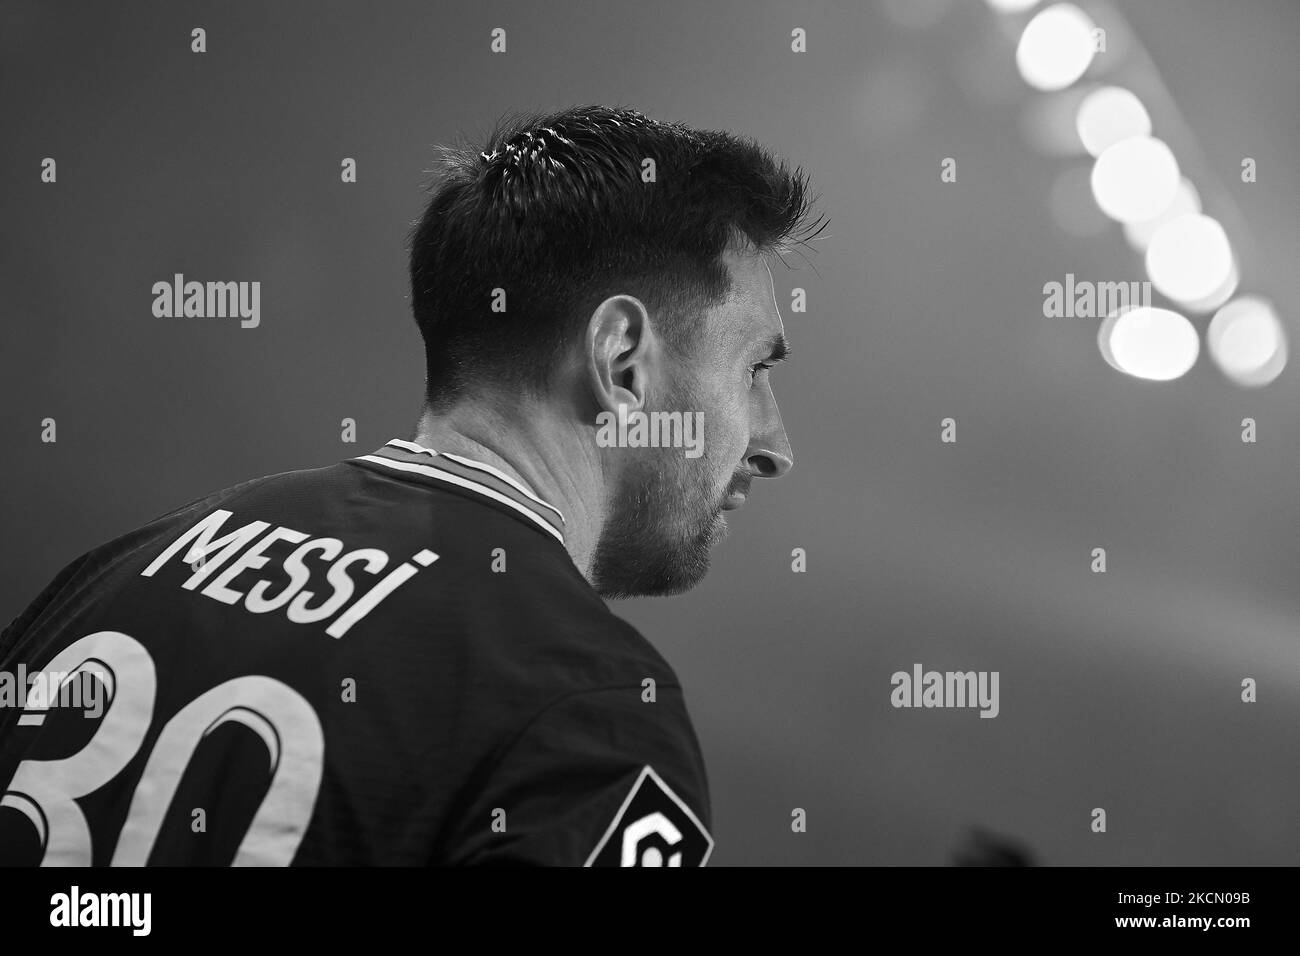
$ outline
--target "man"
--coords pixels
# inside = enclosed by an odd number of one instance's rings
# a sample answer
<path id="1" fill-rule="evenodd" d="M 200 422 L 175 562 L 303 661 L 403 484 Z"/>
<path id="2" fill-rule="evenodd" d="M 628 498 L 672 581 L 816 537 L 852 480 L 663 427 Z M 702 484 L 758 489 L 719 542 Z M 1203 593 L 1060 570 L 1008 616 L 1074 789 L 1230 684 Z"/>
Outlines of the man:
<path id="1" fill-rule="evenodd" d="M 54 864 L 426 864 L 703 865 L 713 848 L 704 764 L 675 673 L 638 631 L 611 614 L 601 597 L 680 593 L 702 579 L 729 511 L 743 504 L 753 479 L 784 475 L 792 458 L 767 373 L 787 352 L 767 259 L 801 240 L 809 229 L 807 183 L 747 139 L 653 121 L 634 111 L 590 106 L 499 125 L 483 150 L 443 148 L 441 176 L 411 242 L 412 305 L 428 356 L 424 412 L 412 437 L 330 467 L 263 477 L 207 496 L 80 557 L 0 637 L 0 669 L 28 672 L 24 705 L 0 709 L 0 861 Z"/>

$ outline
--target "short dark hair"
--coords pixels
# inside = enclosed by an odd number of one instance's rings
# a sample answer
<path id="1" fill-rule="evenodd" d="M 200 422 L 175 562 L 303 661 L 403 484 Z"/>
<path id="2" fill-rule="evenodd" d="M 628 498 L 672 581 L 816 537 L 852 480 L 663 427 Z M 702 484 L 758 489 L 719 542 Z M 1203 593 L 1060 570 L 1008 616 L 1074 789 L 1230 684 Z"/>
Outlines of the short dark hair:
<path id="1" fill-rule="evenodd" d="M 449 406 L 480 385 L 514 385 L 541 390 L 550 382 L 554 366 L 600 302 L 620 291 L 635 295 L 665 321 L 661 327 L 672 348 L 688 348 L 701 311 L 726 300 L 732 281 L 720 255 L 732 248 L 782 252 L 818 233 L 825 221 L 811 222 L 808 180 L 802 169 L 791 171 L 750 138 L 653 120 L 634 110 L 590 105 L 545 115 L 508 116 L 497 124 L 484 147 L 440 146 L 430 201 L 410 237 L 411 306 L 426 348 L 426 402 L 433 408 Z M 492 312 L 493 289 L 506 290 L 506 311 Z M 654 177 L 642 174 L 653 160 Z"/>

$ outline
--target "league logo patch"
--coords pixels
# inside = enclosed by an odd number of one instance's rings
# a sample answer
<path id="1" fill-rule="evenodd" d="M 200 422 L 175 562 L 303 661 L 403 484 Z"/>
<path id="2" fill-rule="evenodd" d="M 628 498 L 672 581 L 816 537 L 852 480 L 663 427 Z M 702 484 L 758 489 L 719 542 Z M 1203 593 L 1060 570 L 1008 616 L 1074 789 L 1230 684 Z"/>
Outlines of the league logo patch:
<path id="1" fill-rule="evenodd" d="M 663 867 L 704 866 L 712 851 L 715 842 L 692 811 L 648 764 L 643 769 L 606 832 L 586 862 L 586 866 L 639 867 Z"/>

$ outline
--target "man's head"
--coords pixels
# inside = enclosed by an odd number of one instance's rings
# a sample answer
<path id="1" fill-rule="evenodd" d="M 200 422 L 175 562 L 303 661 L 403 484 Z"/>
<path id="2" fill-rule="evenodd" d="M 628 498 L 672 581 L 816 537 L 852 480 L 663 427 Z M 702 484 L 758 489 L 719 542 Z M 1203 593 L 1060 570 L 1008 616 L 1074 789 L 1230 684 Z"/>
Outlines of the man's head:
<path id="1" fill-rule="evenodd" d="M 768 262 L 815 231 L 803 171 L 790 171 L 750 139 L 654 121 L 634 111 L 592 106 L 503 122 L 483 148 L 442 148 L 441 177 L 411 240 L 412 306 L 426 346 L 426 404 L 433 413 L 480 402 L 499 408 L 543 407 L 568 419 L 599 461 L 604 509 L 590 576 L 605 596 L 676 593 L 694 585 L 707 571 L 709 548 L 725 531 L 722 509 L 739 505 L 753 477 L 779 477 L 792 465 L 789 446 L 764 367 L 782 359 L 786 347 Z M 657 439 L 702 429 L 703 443 L 695 450 L 637 442 L 637 417 Z M 622 422 L 614 444 L 600 423 Z"/>

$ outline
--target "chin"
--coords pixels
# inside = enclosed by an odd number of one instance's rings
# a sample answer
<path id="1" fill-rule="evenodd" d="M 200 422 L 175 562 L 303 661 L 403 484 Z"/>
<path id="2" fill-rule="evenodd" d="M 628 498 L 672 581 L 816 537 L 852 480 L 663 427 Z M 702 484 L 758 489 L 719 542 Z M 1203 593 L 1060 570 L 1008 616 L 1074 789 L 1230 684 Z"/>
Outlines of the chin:
<path id="1" fill-rule="evenodd" d="M 669 569 L 662 569 L 660 574 L 641 574 L 632 580 L 614 581 L 598 580 L 594 586 L 597 593 L 606 598 L 619 599 L 638 597 L 657 597 L 678 595 L 689 591 L 702 581 L 709 569 L 707 557 L 702 561 L 692 562 L 696 566 L 689 568 L 677 567 Z"/>
<path id="2" fill-rule="evenodd" d="M 670 596 L 685 593 L 700 583 L 710 570 L 710 548 L 726 535 L 726 524 L 719 513 L 689 544 L 675 548 L 670 552 L 647 553 L 628 560 L 619 560 L 615 566 L 599 566 L 594 588 L 602 597 L 615 598 Z"/>

